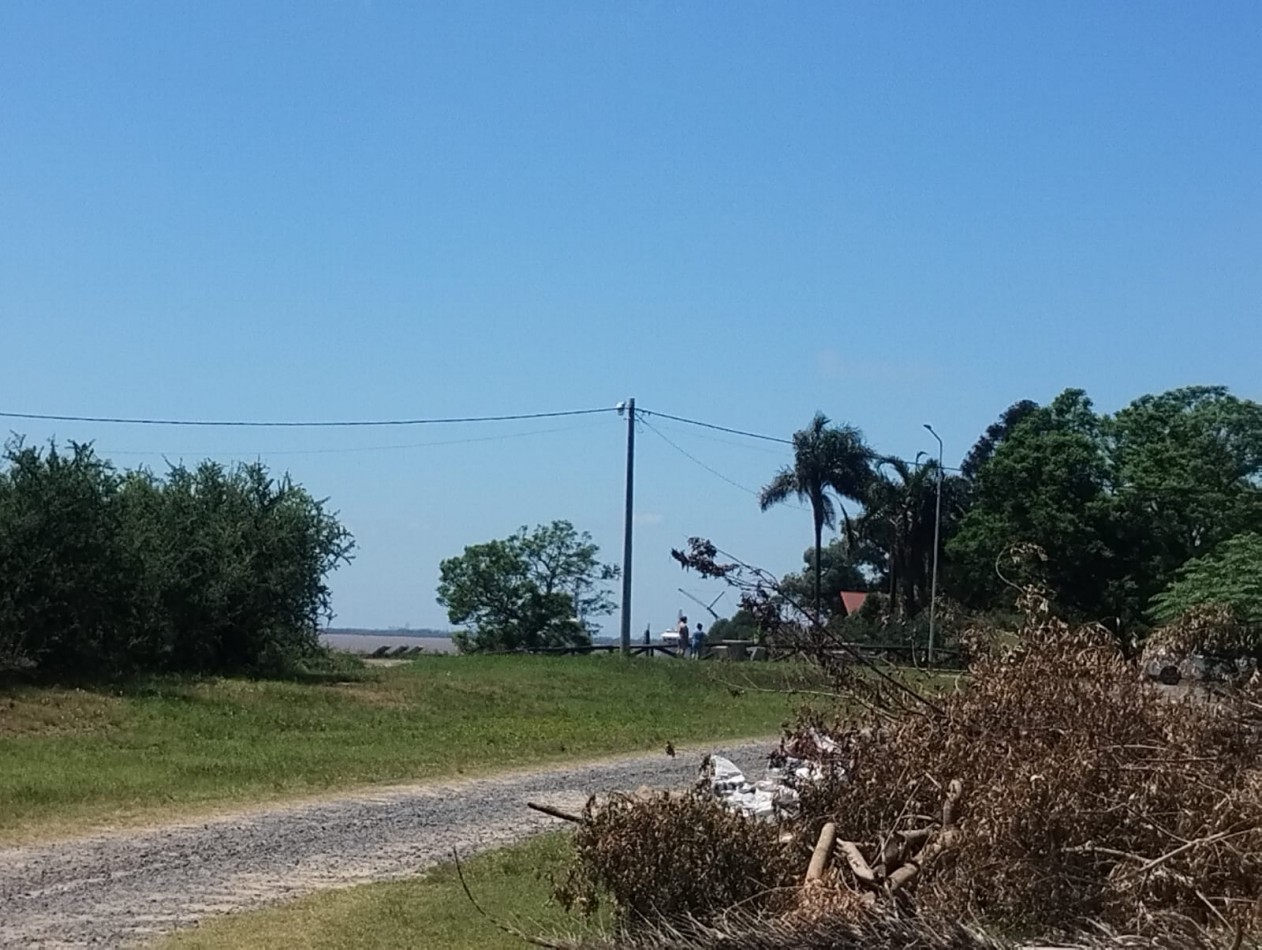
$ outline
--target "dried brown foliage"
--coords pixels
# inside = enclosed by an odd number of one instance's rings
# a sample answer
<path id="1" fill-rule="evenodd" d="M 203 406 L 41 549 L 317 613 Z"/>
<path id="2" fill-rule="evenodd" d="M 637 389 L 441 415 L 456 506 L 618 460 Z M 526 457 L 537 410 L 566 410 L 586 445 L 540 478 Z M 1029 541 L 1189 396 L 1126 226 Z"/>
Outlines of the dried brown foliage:
<path id="1" fill-rule="evenodd" d="M 1186 658 L 1196 656 L 1234 660 L 1262 659 L 1262 642 L 1257 631 L 1247 624 L 1241 623 L 1229 608 L 1209 605 L 1194 608 L 1173 622 L 1157 629 L 1145 642 L 1142 657 L 1144 663 L 1160 657 Z"/>
<path id="2" fill-rule="evenodd" d="M 1262 681 L 1200 689 L 1169 690 L 1146 681 L 1109 629 L 1069 624 L 1052 615 L 1045 591 L 1015 583 L 1024 619 L 1017 631 L 974 630 L 962 638 L 970 675 L 944 695 L 927 696 L 839 642 L 809 612 L 784 599 L 767 573 L 729 558 L 702 539 L 692 539 L 687 553 L 673 552 L 683 566 L 735 585 L 770 637 L 791 638 L 832 673 L 840 700 L 835 719 L 805 718 L 784 738 L 783 753 L 825 761 L 825 778 L 798 786 L 802 801 L 796 816 L 773 825 L 728 812 L 698 790 L 684 797 L 616 798 L 600 809 L 590 804 L 578 836 L 575 866 L 561 896 L 576 905 L 610 894 L 627 927 L 596 947 L 1008 947 L 954 923 L 963 919 L 1008 935 L 1090 933 L 1078 946 L 1237 947 L 1262 924 Z M 1156 634 L 1148 649 L 1181 656 L 1239 652 L 1248 633 L 1223 613 L 1201 609 Z M 1042 553 L 1015 546 L 996 569 L 1020 569 Z M 821 755 L 818 734 L 829 734 L 840 746 Z M 818 852 L 810 883 L 803 883 L 813 851 Z M 824 853 L 832 864 L 817 874 Z"/>
<path id="3" fill-rule="evenodd" d="M 591 911 L 603 896 L 609 899 L 622 920 L 676 918 L 692 915 L 706 916 L 739 905 L 753 911 L 774 910 L 787 905 L 784 888 L 794 882 L 795 864 L 774 826 L 729 811 L 707 794 L 697 790 L 680 795 L 627 796 L 617 794 L 603 801 L 589 800 L 574 840 L 575 859 L 556 895 L 564 907 Z"/>
<path id="4" fill-rule="evenodd" d="M 941 699 L 942 716 L 876 715 L 875 729 L 837 723 L 846 752 L 848 775 L 804 791 L 803 820 L 808 834 L 826 821 L 837 822 L 839 837 L 857 842 L 877 871 L 877 889 L 890 892 L 890 875 L 912 855 L 920 856 L 909 889 L 920 912 L 955 914 L 1038 932 L 1079 920 L 1100 920 L 1123 928 L 1143 928 L 1154 914 L 1173 911 L 1205 924 L 1262 926 L 1262 710 L 1257 692 L 1235 691 L 1212 703 L 1192 697 L 1176 701 L 1139 677 L 1106 629 L 1070 626 L 1046 613 L 1045 602 L 1033 597 L 1015 650 L 976 648 L 969 685 Z M 940 817 L 947 788 L 954 779 L 963 785 L 953 829 Z M 898 833 L 927 834 L 925 846 L 902 844 Z"/>
<path id="5" fill-rule="evenodd" d="M 1104 627 L 1070 625 L 1051 615 L 1044 597 L 1026 590 L 1023 627 L 1002 641 L 981 630 L 969 639 L 970 677 L 951 692 L 924 702 L 844 663 L 835 669 L 850 700 L 833 722 L 807 721 L 784 741 L 789 752 L 811 748 L 811 729 L 826 729 L 841 745 L 827 779 L 803 786 L 799 815 L 781 828 L 726 813 L 696 793 L 685 799 L 617 800 L 589 815 L 579 838 L 576 878 L 590 893 L 605 889 L 633 919 L 717 921 L 730 907 L 775 913 L 779 933 L 804 934 L 804 919 L 864 924 L 892 914 L 934 920 L 968 920 L 1009 933 L 1040 934 L 1102 926 L 1157 939 L 1177 919 L 1187 934 L 1207 927 L 1221 936 L 1262 930 L 1262 687 L 1257 682 L 1208 696 L 1194 691 L 1181 696 L 1147 682 Z M 834 822 L 838 841 L 828 874 L 808 887 L 800 886 L 819 831 Z M 1192 648 L 1223 636 L 1204 615 L 1166 634 L 1167 642 Z M 677 946 L 852 946 L 848 943 L 724 943 L 714 933 Z M 781 847 L 776 836 L 788 826 L 797 843 Z M 797 884 L 795 899 L 784 899 L 785 884 Z M 984 946 L 927 942 L 908 946 Z"/>
<path id="6" fill-rule="evenodd" d="M 772 918 L 736 912 L 711 920 L 660 921 L 639 928 L 564 940 L 538 941 L 542 945 L 561 950 L 1025 950 L 1029 945 L 1014 939 L 999 938 L 955 921 L 868 914 L 854 918 L 838 915 L 815 918 L 795 914 Z M 1257 944 L 1236 941 L 1235 934 L 1213 934 L 1182 918 L 1163 918 L 1160 932 L 1150 935 L 1121 934 L 1097 929 L 1094 933 L 1055 941 L 1056 950 L 1252 950 Z M 1039 950 L 1053 950 L 1041 944 Z"/>

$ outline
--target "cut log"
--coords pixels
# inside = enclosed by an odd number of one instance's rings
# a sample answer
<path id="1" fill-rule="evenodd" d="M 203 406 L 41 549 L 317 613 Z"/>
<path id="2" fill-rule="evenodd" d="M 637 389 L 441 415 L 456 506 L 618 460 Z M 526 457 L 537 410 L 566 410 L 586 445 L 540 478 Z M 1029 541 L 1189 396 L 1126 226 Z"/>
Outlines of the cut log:
<path id="1" fill-rule="evenodd" d="M 912 831 L 898 832 L 898 835 L 906 847 L 910 850 L 914 850 L 919 848 L 926 844 L 932 832 L 932 829 L 917 829 Z"/>
<path id="2" fill-rule="evenodd" d="M 943 852 L 953 847 L 958 840 L 959 830 L 953 827 L 943 830 L 931 839 L 927 845 L 912 859 L 890 875 L 888 879 L 888 888 L 891 894 L 915 881 L 923 870 L 927 866 Z"/>
<path id="3" fill-rule="evenodd" d="M 850 868 L 856 879 L 865 885 L 874 885 L 876 880 L 875 874 L 856 844 L 849 841 L 841 841 L 836 844 L 837 850 L 845 857 Z"/>
<path id="4" fill-rule="evenodd" d="M 836 831 L 835 823 L 829 822 L 824 825 L 813 853 L 806 873 L 805 882 L 809 883 L 821 879 L 828 864 L 834 846 Z"/>
<path id="5" fill-rule="evenodd" d="M 956 823 L 959 801 L 962 795 L 962 783 L 958 778 L 952 780 L 948 786 L 948 791 L 943 806 L 943 818 L 942 823 L 944 828 L 953 827 Z"/>

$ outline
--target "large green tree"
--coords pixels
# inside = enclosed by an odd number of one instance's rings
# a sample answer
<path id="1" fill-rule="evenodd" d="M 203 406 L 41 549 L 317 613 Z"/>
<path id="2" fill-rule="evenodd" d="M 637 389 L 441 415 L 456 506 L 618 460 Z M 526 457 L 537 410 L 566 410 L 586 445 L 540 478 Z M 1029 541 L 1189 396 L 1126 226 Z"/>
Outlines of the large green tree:
<path id="1" fill-rule="evenodd" d="M 1262 529 L 1262 405 L 1232 396 L 1225 388 L 1197 386 L 1139 398 L 1105 422 L 1106 448 L 1112 474 L 1119 553 L 1136 609 L 1168 586 L 1175 572 L 1188 561 L 1203 556 L 1230 538 Z"/>
<path id="2" fill-rule="evenodd" d="M 1037 402 L 1025 399 L 1013 404 L 1006 409 L 995 423 L 991 424 L 974 445 L 961 463 L 960 474 L 967 481 L 971 483 L 977 476 L 981 469 L 993 456 L 996 450 L 1009 436 L 1022 421 L 1040 408 Z"/>
<path id="3" fill-rule="evenodd" d="M 794 464 L 779 471 L 760 493 L 759 501 L 762 511 L 795 497 L 809 504 L 812 512 L 816 558 L 814 605 L 816 616 L 821 612 L 821 554 L 823 528 L 836 526 L 839 510 L 848 534 L 853 537 L 851 520 L 842 500 L 860 503 L 871 475 L 870 463 L 873 455 L 857 428 L 847 425 L 832 425 L 823 413 L 817 412 L 808 427 L 793 434 Z"/>
<path id="4" fill-rule="evenodd" d="M 1212 605 L 1229 607 L 1240 620 L 1262 623 L 1262 534 L 1245 533 L 1220 543 L 1206 554 L 1193 559 L 1179 569 L 1173 582 L 1153 599 L 1150 612 L 1157 622 L 1169 622 L 1195 606 Z"/>
<path id="5" fill-rule="evenodd" d="M 1046 407 L 1015 406 L 984 437 L 973 454 L 977 463 L 970 485 L 972 506 L 950 544 L 950 591 L 973 606 L 995 606 L 1008 593 L 995 570 L 1005 550 L 1023 541 L 1039 545 L 1046 557 L 1042 573 L 1060 604 L 1085 616 L 1125 625 L 1144 620 L 1154 597 L 1169 587 L 1180 567 L 1236 535 L 1262 531 L 1262 405 L 1233 396 L 1223 387 L 1189 387 L 1139 398 L 1114 415 L 1098 414 L 1082 390 L 1067 390 Z"/>
<path id="6" fill-rule="evenodd" d="M 1030 412 L 1010 430 L 978 470 L 972 484 L 972 505 L 948 546 L 951 562 L 951 593 L 973 607 L 994 607 L 1009 593 L 997 571 L 997 564 L 1009 547 L 1022 542 L 1038 544 L 1047 556 L 1045 579 L 1063 606 L 1090 616 L 1109 615 L 1116 568 L 1111 542 L 1113 531 L 1108 467 L 1101 440 L 1100 421 L 1082 390 L 1066 390 L 1049 405 Z"/>
<path id="7" fill-rule="evenodd" d="M 561 520 L 529 530 L 524 526 L 511 537 L 466 547 L 461 555 L 441 561 L 437 601 L 447 609 L 450 621 L 469 629 L 457 642 L 465 651 L 507 650 L 591 643 L 592 618 L 611 613 L 615 605 L 605 585 L 619 575 L 618 567 L 598 561 L 599 550 L 587 532 L 578 532 L 570 522 Z"/>

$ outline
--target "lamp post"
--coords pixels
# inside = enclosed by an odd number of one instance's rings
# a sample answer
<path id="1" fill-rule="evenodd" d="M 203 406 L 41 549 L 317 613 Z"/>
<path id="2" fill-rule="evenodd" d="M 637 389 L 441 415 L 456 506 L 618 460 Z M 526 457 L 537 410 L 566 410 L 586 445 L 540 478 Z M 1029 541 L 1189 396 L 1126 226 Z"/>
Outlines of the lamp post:
<path id="1" fill-rule="evenodd" d="M 924 428 L 930 432 L 938 443 L 939 447 L 937 482 L 937 492 L 935 518 L 934 549 L 931 588 L 931 602 L 930 623 L 928 643 L 928 666 L 933 667 L 934 642 L 936 618 L 936 593 L 940 539 L 942 487 L 943 477 L 943 442 L 930 424 L 924 424 Z"/>

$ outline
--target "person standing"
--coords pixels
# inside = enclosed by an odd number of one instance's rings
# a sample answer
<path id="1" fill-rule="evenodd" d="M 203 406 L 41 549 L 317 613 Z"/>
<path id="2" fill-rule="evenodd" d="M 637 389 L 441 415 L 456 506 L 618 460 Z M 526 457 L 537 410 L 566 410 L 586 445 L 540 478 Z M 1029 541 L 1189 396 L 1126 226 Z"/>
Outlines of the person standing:
<path id="1" fill-rule="evenodd" d="M 687 616 L 681 616 L 677 628 L 679 639 L 680 656 L 685 658 L 689 656 L 690 638 L 690 631 Z"/>
<path id="2" fill-rule="evenodd" d="M 695 659 L 700 659 L 704 648 L 705 636 L 702 623 L 698 622 L 694 631 L 692 641 L 692 657 Z"/>

